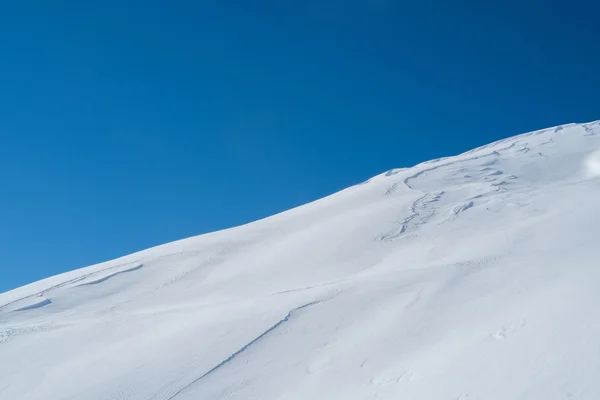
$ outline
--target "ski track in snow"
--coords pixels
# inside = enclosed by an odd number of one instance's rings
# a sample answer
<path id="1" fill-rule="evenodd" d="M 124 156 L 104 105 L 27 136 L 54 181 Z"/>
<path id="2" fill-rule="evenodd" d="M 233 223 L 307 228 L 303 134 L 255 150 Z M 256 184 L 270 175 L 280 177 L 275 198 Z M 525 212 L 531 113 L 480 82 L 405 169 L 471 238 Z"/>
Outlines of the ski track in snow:
<path id="1" fill-rule="evenodd" d="M 426 223 L 428 219 L 434 215 L 436 211 L 434 207 L 430 207 L 429 205 L 440 200 L 444 192 L 439 192 L 435 193 L 427 193 L 420 197 L 411 204 L 410 215 L 403 220 L 398 231 L 394 233 L 382 236 L 382 240 L 393 240 L 404 234 L 408 231 Z"/>
<path id="2" fill-rule="evenodd" d="M 512 144 L 506 147 L 493 151 L 489 153 L 477 156 L 466 158 L 461 158 L 455 161 L 445 163 L 429 168 L 423 169 L 412 175 L 405 178 L 403 182 L 405 186 L 409 189 L 414 189 L 409 183 L 410 181 L 415 179 L 428 172 L 430 172 L 440 168 L 447 167 L 459 163 L 463 163 L 480 159 L 492 156 L 498 156 L 502 152 L 510 149 L 516 146 L 517 142 L 513 142 Z"/>
<path id="3" fill-rule="evenodd" d="M 386 241 L 395 240 L 402 237 L 409 231 L 417 227 L 426 223 L 437 211 L 435 207 L 428 207 L 428 203 L 437 202 L 445 192 L 441 190 L 436 192 L 422 191 L 424 194 L 413 202 L 410 208 L 410 214 L 401 222 L 400 227 L 397 231 L 385 234 L 379 239 Z M 422 169 L 402 180 L 403 185 L 410 191 L 419 190 L 412 186 L 410 182 L 420 177 L 429 172 L 490 157 L 494 156 L 499 157 L 503 152 L 511 149 L 518 145 L 519 141 L 514 141 L 509 145 L 499 149 L 480 155 L 458 159 L 433 166 L 428 168 Z M 489 167 L 496 163 L 496 159 L 488 162 L 483 163 L 481 172 L 490 171 L 487 175 L 491 177 L 495 177 L 503 175 L 503 171 L 495 170 Z M 472 207 L 475 204 L 471 201 L 458 208 L 461 208 L 454 212 L 455 215 Z M 385 195 L 392 195 L 398 188 L 398 183 L 396 182 L 386 190 Z M 505 180 L 491 183 L 492 186 L 501 186 L 506 184 Z M 423 163 L 425 165 L 445 160 L 445 158 L 434 161 Z M 526 149 L 525 153 L 529 151 L 525 144 L 520 150 Z M 483 146 L 480 151 L 486 148 L 488 146 Z"/>
<path id="4" fill-rule="evenodd" d="M 193 386 L 225 366 L 249 348 L 265 338 L 268 335 L 282 325 L 290 320 L 294 313 L 319 303 L 321 301 L 312 301 L 314 302 L 307 303 L 291 310 L 280 320 L 249 342 L 208 371 L 180 389 L 166 399 L 167 400 L 173 399 L 184 392 L 186 390 Z"/>

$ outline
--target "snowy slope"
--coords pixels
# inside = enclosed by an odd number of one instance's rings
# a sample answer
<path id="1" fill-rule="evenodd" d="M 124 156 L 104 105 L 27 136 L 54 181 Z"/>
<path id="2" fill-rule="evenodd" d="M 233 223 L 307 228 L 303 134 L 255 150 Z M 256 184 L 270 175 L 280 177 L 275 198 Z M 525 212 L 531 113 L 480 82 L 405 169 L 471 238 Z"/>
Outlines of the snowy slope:
<path id="1" fill-rule="evenodd" d="M 517 136 L 453 157 L 426 162 L 409 169 L 393 170 L 319 201 L 247 225 L 167 244 L 101 264 L 59 275 L 0 295 L 0 400 L 245 399 L 409 399 L 413 400 L 600 399 L 600 122 L 562 126 Z"/>

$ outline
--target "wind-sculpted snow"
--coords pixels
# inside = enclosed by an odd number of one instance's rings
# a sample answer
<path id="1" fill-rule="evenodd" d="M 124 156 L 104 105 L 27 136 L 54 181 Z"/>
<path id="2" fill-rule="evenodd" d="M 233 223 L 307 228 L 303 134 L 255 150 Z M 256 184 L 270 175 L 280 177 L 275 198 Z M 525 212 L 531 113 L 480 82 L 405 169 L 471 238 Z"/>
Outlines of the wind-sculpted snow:
<path id="1" fill-rule="evenodd" d="M 29 304 L 20 304 L 18 308 L 15 309 L 15 311 L 24 311 L 38 308 L 51 304 L 51 301 L 48 299 L 43 297 L 40 297 L 32 299 L 32 301 L 26 302 Z"/>
<path id="2" fill-rule="evenodd" d="M 77 282 L 79 283 L 75 286 L 83 286 L 94 285 L 99 284 L 109 279 L 121 274 L 138 270 L 144 266 L 140 264 L 133 267 L 118 271 L 113 271 L 108 273 L 98 274 L 100 276 L 94 276 L 94 278 L 90 280 L 87 280 L 82 283 Z"/>
<path id="3" fill-rule="evenodd" d="M 0 295 L 0 400 L 44 400 L 328 399 L 495 400 L 518 399 L 600 399 L 600 340 L 600 267 L 600 210 L 600 123 L 562 125 L 504 139 L 455 156 L 425 162 L 410 168 L 396 168 L 328 197 L 251 224 L 175 242 L 37 282 Z"/>

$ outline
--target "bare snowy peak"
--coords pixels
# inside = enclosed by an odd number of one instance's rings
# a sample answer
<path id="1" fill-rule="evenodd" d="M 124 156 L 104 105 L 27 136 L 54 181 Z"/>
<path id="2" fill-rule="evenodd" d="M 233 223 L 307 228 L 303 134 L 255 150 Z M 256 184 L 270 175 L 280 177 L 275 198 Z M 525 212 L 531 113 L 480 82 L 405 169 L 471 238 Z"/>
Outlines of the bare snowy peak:
<path id="1" fill-rule="evenodd" d="M 508 138 L 455 156 L 425 162 L 411 168 L 392 170 L 326 198 L 244 226 L 174 242 L 114 260 L 49 278 L 0 295 L 0 399 L 308 399 L 545 399 L 600 398 L 598 343 L 600 314 L 597 310 L 600 249 L 596 244 L 600 233 L 600 122 L 586 124 L 570 124 Z"/>

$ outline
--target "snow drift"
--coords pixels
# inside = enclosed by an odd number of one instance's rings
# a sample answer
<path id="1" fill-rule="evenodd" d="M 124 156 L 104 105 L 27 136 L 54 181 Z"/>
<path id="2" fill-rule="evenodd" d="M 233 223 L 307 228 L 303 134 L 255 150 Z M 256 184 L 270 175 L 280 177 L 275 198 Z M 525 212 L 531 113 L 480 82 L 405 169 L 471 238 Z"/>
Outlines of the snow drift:
<path id="1" fill-rule="evenodd" d="M 426 162 L 411 168 L 393 170 L 331 196 L 254 223 L 160 246 L 115 260 L 52 277 L 0 295 L 0 399 L 182 400 L 187 399 L 409 399 L 413 400 L 600 399 L 600 307 L 600 211 L 600 123 L 564 125 L 513 137 L 452 157 Z"/>

